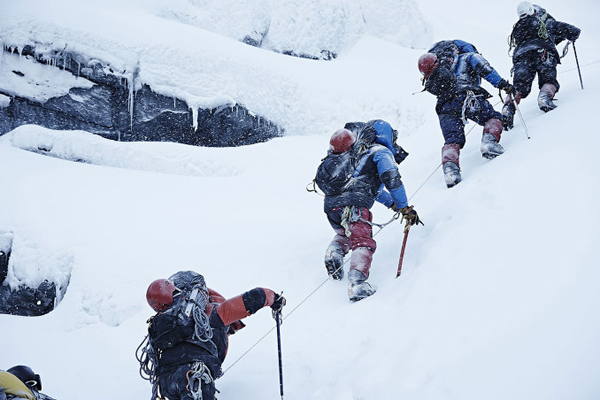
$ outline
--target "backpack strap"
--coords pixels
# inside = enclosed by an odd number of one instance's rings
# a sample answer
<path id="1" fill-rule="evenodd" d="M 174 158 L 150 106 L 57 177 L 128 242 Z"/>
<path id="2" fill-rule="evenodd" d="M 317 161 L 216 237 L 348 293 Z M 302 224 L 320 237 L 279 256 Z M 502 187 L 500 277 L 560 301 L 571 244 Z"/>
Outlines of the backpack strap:
<path id="1" fill-rule="evenodd" d="M 361 155 L 357 164 L 357 166 L 353 175 L 353 178 L 357 177 L 361 172 L 369 157 L 379 150 L 386 149 L 386 147 L 382 145 L 378 144 L 373 144 Z"/>

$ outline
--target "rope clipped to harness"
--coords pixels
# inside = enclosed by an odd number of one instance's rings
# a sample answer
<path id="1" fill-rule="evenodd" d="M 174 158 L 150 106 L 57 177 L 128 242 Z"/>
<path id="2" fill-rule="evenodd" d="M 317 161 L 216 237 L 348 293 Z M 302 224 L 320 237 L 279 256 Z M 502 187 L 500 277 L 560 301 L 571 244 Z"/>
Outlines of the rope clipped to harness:
<path id="1" fill-rule="evenodd" d="M 208 367 L 201 361 L 197 361 L 192 365 L 191 369 L 187 372 L 186 376 L 188 383 L 186 388 L 190 393 L 194 400 L 203 400 L 202 389 L 202 384 L 209 384 L 214 381 L 211 373 Z"/>
<path id="2" fill-rule="evenodd" d="M 350 206 L 346 206 L 343 211 L 341 221 L 341 226 L 344 227 L 346 237 L 350 237 L 351 233 L 350 227 L 350 223 L 356 222 L 360 220 L 360 207 Z"/>
<path id="3" fill-rule="evenodd" d="M 148 334 L 141 343 L 136 350 L 136 358 L 140 365 L 140 376 L 145 380 L 149 381 L 152 385 L 152 395 L 151 400 L 162 399 L 162 397 L 159 393 L 159 389 L 157 377 L 155 373 L 156 366 L 158 365 L 158 354 L 157 352 L 150 343 Z"/>
<path id="4" fill-rule="evenodd" d="M 540 25 L 538 32 L 538 36 L 543 39 L 548 39 L 549 35 L 546 24 L 546 20 L 549 14 L 545 13 L 543 15 L 537 18 Z"/>
<path id="5" fill-rule="evenodd" d="M 472 91 L 467 91 L 467 94 L 463 103 L 461 118 L 464 125 L 468 124 L 468 120 L 466 116 L 467 109 L 470 112 L 475 112 L 481 109 L 481 107 L 478 98 L 483 95 L 477 95 Z"/>
<path id="6" fill-rule="evenodd" d="M 351 233 L 349 228 L 349 224 L 360 221 L 379 228 L 381 230 L 385 227 L 401 217 L 402 216 L 400 211 L 396 212 L 390 220 L 382 224 L 376 223 L 363 218 L 360 215 L 360 207 L 352 206 L 346 206 L 342 214 L 342 219 L 341 224 L 343 228 L 344 226 L 346 236 L 350 237 Z"/>

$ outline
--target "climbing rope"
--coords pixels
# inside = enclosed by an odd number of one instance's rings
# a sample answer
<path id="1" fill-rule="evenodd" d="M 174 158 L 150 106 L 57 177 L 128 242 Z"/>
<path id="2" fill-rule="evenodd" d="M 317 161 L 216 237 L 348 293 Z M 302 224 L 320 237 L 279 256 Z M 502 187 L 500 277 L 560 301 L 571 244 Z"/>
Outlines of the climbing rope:
<path id="1" fill-rule="evenodd" d="M 150 343 L 148 334 L 143 341 L 141 342 L 136 351 L 136 358 L 140 364 L 140 368 L 139 372 L 142 379 L 147 380 L 152 384 L 152 393 L 151 400 L 162 399 L 162 397 L 159 393 L 158 381 L 155 372 L 156 367 L 158 364 L 158 354 Z"/>
<path id="2" fill-rule="evenodd" d="M 272 332 L 276 329 L 276 327 L 272 327 L 247 350 L 236 359 L 228 368 L 224 370 L 223 375 L 228 371 L 250 352 L 254 348 Z M 328 277 L 313 290 L 285 316 L 282 319 L 284 320 L 288 318 L 332 278 Z M 379 228 L 379 230 L 372 235 L 375 237 L 387 226 L 400 218 L 401 214 L 398 210 L 390 220 L 382 224 L 376 223 L 362 219 L 361 220 Z M 430 179 L 440 167 L 441 162 L 436 168 L 407 200 L 410 201 Z M 307 185 L 307 191 L 316 193 L 324 197 L 324 196 L 317 191 L 313 181 Z M 348 263 L 349 259 L 346 259 L 343 263 L 333 274 L 344 267 Z M 466 136 L 478 125 L 474 125 L 465 135 Z M 313 186 L 312 190 L 308 190 L 311 183 Z M 500 103 L 496 103 L 495 106 Z"/>
<path id="3" fill-rule="evenodd" d="M 234 361 L 228 368 L 224 370 L 223 375 L 226 373 L 251 351 L 271 333 L 277 328 L 275 326 L 270 329 L 249 348 Z M 287 315 L 282 318 L 284 320 L 288 318 L 332 278 L 328 277 L 322 282 L 292 309 Z M 409 202 L 425 185 L 433 176 L 442 165 L 441 162 L 429 175 L 408 199 Z M 383 224 L 370 223 L 380 228 L 373 236 L 374 237 L 378 235 L 385 227 L 399 218 L 399 212 L 394 214 L 391 220 Z M 313 181 L 307 185 L 307 191 L 316 193 L 324 197 L 325 196 L 317 191 L 314 181 Z M 474 125 L 466 132 L 465 137 L 469 135 L 469 133 L 478 125 Z M 346 265 L 349 260 L 347 258 L 338 270 Z M 586 66 L 600 62 L 600 60 L 597 60 L 586 65 Z M 497 102 L 492 106 L 495 107 L 502 102 Z M 567 71 L 558 72 L 560 73 L 569 72 Z M 308 188 L 312 185 L 312 189 Z"/>

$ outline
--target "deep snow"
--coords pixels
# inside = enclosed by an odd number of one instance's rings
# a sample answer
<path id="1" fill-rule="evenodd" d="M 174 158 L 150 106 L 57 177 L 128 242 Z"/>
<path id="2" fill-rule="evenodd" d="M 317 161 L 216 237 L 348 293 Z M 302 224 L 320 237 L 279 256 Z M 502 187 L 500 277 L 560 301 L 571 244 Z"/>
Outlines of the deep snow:
<path id="1" fill-rule="evenodd" d="M 0 369 L 25 363 L 42 375 L 45 393 L 58 399 L 150 398 L 150 385 L 139 377 L 134 351 L 145 335 L 147 317 L 153 315 L 144 298 L 149 282 L 186 268 L 203 273 L 209 285 L 229 298 L 259 285 L 282 291 L 288 300 L 282 327 L 285 395 L 286 399 L 597 399 L 600 395 L 599 260 L 595 247 L 600 235 L 597 206 L 600 196 L 595 114 L 600 67 L 598 52 L 600 4 L 594 1 L 561 2 L 553 0 L 542 4 L 558 19 L 575 24 L 584 30 L 577 46 L 585 88 L 582 92 L 572 50 L 559 67 L 559 108 L 545 115 L 537 109 L 533 94 L 520 104 L 531 137 L 529 141 L 519 121 L 501 139 L 507 153 L 490 162 L 479 155 L 480 127 L 467 126 L 467 145 L 462 153 L 463 183 L 446 190 L 439 166 L 441 137 L 430 94 L 413 94 L 421 89 L 415 62 L 425 47 L 412 49 L 390 37 L 361 31 L 334 62 L 301 60 L 245 46 L 229 31 L 209 32 L 173 19 L 166 22 L 147 11 L 159 2 L 120 1 L 118 10 L 99 6 L 94 2 L 46 2 L 1 0 L 0 34 L 5 41 L 34 31 L 52 39 L 83 37 L 72 46 L 96 46 L 117 62 L 130 63 L 123 55 L 134 47 L 149 66 L 146 77 L 174 94 L 184 93 L 191 106 L 229 98 L 252 105 L 254 110 L 283 125 L 289 135 L 262 144 L 232 149 L 194 148 L 176 144 L 111 142 L 83 132 L 57 132 L 26 125 L 0 137 L 0 228 L 15 231 L 9 281 L 33 284 L 46 277 L 60 281 L 70 274 L 68 291 L 56 311 L 39 318 L 0 316 L 3 344 L 0 350 Z M 407 192 L 426 225 L 411 229 L 401 278 L 394 279 L 402 235 L 400 224 L 391 224 L 375 236 L 378 243 L 370 280 L 379 290 L 371 299 L 349 305 L 344 282 L 328 281 L 321 259 L 332 234 L 322 211 L 322 198 L 305 190 L 326 150 L 329 135 L 346 121 L 385 118 L 400 130 L 400 143 L 411 154 L 400 168 Z M 510 75 L 506 39 L 516 18 L 516 3 L 458 0 L 451 6 L 438 0 L 417 3 L 429 30 L 415 34 L 417 43 L 457 37 L 473 42 L 503 77 Z M 248 327 L 232 337 L 224 375 L 217 383 L 221 399 L 279 399 L 276 340 L 270 311 L 264 310 L 246 320 Z M 187 3 L 201 7 L 222 30 L 226 15 L 216 2 L 191 0 Z M 373 207 L 375 222 L 387 222 L 393 214 L 380 206 Z M 187 56 L 209 64 L 176 64 Z M 398 12 L 383 0 L 372 8 L 388 6 L 390 19 Z M 52 158 L 26 150 L 49 149 Z M 77 13 L 63 10 L 65 3 L 76 8 Z M 320 3 L 313 1 L 308 11 L 313 12 Z M 144 25 L 152 19 L 152 33 Z M 197 80 L 185 80 L 196 71 Z"/>

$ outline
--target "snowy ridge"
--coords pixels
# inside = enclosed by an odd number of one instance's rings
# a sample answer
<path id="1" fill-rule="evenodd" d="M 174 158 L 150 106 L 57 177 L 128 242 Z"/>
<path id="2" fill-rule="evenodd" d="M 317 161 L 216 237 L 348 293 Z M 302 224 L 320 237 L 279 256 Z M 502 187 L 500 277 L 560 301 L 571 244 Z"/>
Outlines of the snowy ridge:
<path id="1" fill-rule="evenodd" d="M 131 78 L 136 69 L 134 88 L 146 82 L 158 93 L 183 99 L 192 108 L 213 108 L 226 104 L 242 104 L 250 110 L 287 129 L 288 134 L 299 135 L 316 129 L 330 119 L 336 110 L 317 107 L 306 110 L 307 100 L 320 91 L 330 92 L 346 80 L 339 75 L 344 66 L 334 60 L 335 72 L 324 80 L 319 79 L 317 71 L 331 69 L 320 62 L 286 56 L 256 48 L 231 39 L 231 10 L 238 10 L 251 20 L 257 15 L 273 14 L 269 37 L 273 48 L 293 47 L 308 51 L 316 44 L 331 45 L 343 54 L 351 51 L 352 45 L 369 35 L 404 45 L 423 47 L 429 42 L 429 33 L 413 0 L 405 0 L 391 8 L 390 0 L 379 0 L 367 7 L 358 2 L 332 4 L 318 0 L 298 6 L 269 1 L 260 2 L 253 8 L 235 1 L 210 5 L 195 1 L 181 1 L 169 5 L 169 11 L 159 2 L 143 2 L 132 0 L 124 3 L 111 0 L 90 20 L 85 17 L 85 10 L 94 6 L 90 0 L 74 5 L 66 0 L 51 4 L 40 0 L 28 0 L 0 9 L 5 17 L 0 22 L 0 37 L 5 44 L 21 48 L 26 45 L 83 54 L 96 58 L 124 77 Z M 186 19 L 195 21 L 193 25 L 179 23 L 184 13 L 191 8 L 200 13 L 208 12 L 207 18 L 191 17 Z M 379 60 L 373 59 L 366 67 L 365 83 L 372 79 L 367 75 L 377 73 Z M 327 31 L 333 19 L 347 25 L 347 29 Z M 380 5 L 394 11 L 383 14 L 375 10 Z M 376 98 L 362 104 L 370 108 L 385 105 L 372 103 Z M 131 26 L 130 15 L 136 15 L 135 27 Z M 354 26 L 371 25 L 365 32 Z M 166 11 L 171 18 L 160 18 Z M 210 17 L 215 25 L 206 23 Z M 299 21 L 297 15 L 306 15 Z M 114 6 L 113 13 L 106 11 Z"/>
<path id="2" fill-rule="evenodd" d="M 228 157 L 223 150 L 211 153 L 205 152 L 204 156 L 198 157 L 198 149 L 190 151 L 187 146 L 168 143 L 159 145 L 152 143 L 125 143 L 112 141 L 84 131 L 57 131 L 35 126 L 21 126 L 0 138 L 0 142 L 9 142 L 12 146 L 25 150 L 36 152 L 66 160 L 104 166 L 180 175 L 224 177 L 238 175 L 243 172 L 243 167 L 232 162 L 226 163 L 224 159 Z"/>

